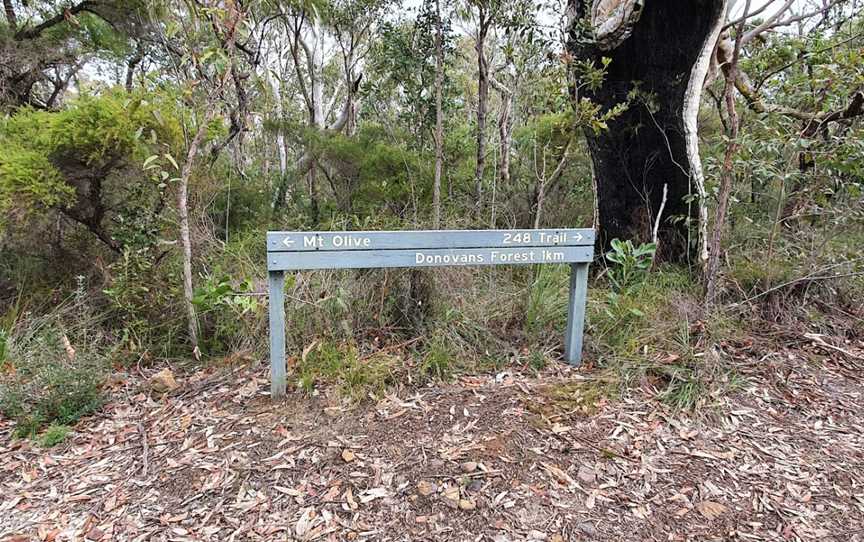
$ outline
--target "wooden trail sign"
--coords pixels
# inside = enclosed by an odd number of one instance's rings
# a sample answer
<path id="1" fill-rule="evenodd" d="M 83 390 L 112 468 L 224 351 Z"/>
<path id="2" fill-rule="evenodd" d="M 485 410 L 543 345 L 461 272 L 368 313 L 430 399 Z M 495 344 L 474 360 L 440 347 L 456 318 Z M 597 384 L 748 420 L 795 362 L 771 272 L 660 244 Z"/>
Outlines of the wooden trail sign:
<path id="1" fill-rule="evenodd" d="M 269 278 L 269 299 L 271 367 L 271 394 L 274 399 L 283 398 L 286 388 L 284 289 L 285 271 L 320 269 L 349 269 L 395 267 L 421 267 L 542 264 L 547 263 L 567 263 L 571 265 L 567 330 L 565 334 L 565 356 L 568 362 L 575 365 L 580 364 L 586 299 L 588 265 L 592 261 L 595 235 L 593 229 L 546 229 L 542 230 L 450 230 L 394 231 L 296 232 L 267 232 L 267 263 Z"/>

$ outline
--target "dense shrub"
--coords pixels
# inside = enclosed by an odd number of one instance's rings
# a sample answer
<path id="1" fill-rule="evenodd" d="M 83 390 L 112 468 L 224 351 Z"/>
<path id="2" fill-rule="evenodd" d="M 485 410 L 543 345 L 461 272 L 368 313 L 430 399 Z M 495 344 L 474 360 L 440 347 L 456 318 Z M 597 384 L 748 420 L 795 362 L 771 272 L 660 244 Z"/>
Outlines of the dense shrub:
<path id="1" fill-rule="evenodd" d="M 104 204 L 113 207 L 122 203 L 140 205 L 145 194 L 138 193 L 130 200 L 126 191 L 137 188 L 126 174 L 122 181 L 103 187 L 101 183 L 112 173 L 129 165 L 141 163 L 154 152 L 171 152 L 179 146 L 182 136 L 180 125 L 167 100 L 154 101 L 152 97 L 142 94 L 130 95 L 118 89 L 98 96 L 82 95 L 67 108 L 57 112 L 25 108 L 13 115 L 0 120 L 0 145 L 5 150 L 0 157 L 0 208 L 1 214 L 21 221 L 33 213 L 55 208 L 84 223 L 97 219 L 99 210 L 90 206 Z M 104 198 L 105 202 L 92 200 L 95 197 Z M 137 179 L 147 180 L 145 176 L 138 174 Z"/>
<path id="2" fill-rule="evenodd" d="M 0 384 L 0 412 L 17 422 L 15 433 L 20 436 L 30 436 L 50 425 L 70 425 L 99 408 L 103 400 L 102 384 L 108 367 L 105 350 L 92 332 L 94 322 L 78 312 L 83 309 L 78 305 L 68 305 L 55 310 L 47 316 L 38 317 L 22 314 L 13 327 L 6 331 L 6 357 L 0 368 L 3 374 Z M 65 326 L 65 322 L 76 322 L 71 326 Z"/>

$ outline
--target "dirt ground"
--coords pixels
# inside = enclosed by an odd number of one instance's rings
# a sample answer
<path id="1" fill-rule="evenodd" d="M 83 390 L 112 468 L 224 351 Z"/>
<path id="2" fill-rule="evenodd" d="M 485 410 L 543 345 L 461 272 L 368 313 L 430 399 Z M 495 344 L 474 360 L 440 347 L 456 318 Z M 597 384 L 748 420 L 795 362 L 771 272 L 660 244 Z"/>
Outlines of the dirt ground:
<path id="1" fill-rule="evenodd" d="M 743 381 L 733 393 L 715 399 L 695 416 L 670 410 L 636 382 L 623 396 L 605 397 L 596 373 L 559 366 L 536 377 L 505 374 L 461 378 L 455 383 L 401 390 L 379 401 L 347 409 L 331 399 L 294 393 L 281 405 L 269 401 L 267 372 L 260 366 L 194 373 L 180 379 L 180 389 L 158 399 L 142 391 L 142 380 L 158 368 L 122 380 L 101 415 L 82 421 L 68 441 L 48 451 L 10 436 L 12 423 L 0 419 L 0 540 L 253 540 L 618 541 L 791 540 L 864 541 L 864 366 L 861 345 L 850 345 L 841 353 L 812 345 L 805 358 L 796 351 L 728 357 Z"/>

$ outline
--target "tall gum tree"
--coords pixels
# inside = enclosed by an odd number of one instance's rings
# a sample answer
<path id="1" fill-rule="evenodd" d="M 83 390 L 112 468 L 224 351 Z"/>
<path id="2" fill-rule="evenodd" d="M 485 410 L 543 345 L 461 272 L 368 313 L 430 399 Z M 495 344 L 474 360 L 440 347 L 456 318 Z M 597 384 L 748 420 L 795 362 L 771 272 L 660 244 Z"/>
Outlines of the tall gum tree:
<path id="1" fill-rule="evenodd" d="M 328 3 L 325 9 L 293 9 L 281 13 L 288 36 L 288 47 L 293 63 L 298 88 L 308 115 L 308 127 L 318 133 L 345 133 L 350 136 L 356 129 L 361 94 L 360 87 L 365 60 L 369 53 L 372 36 L 382 13 L 388 8 L 388 0 L 347 0 Z M 326 168 L 310 144 L 295 163 L 297 176 L 306 175 L 314 223 L 319 221 L 318 170 Z M 341 65 L 342 73 L 334 83 L 326 70 L 334 61 Z M 282 205 L 285 190 L 281 188 L 276 205 Z M 324 97 L 329 90 L 329 99 Z"/>
<path id="2" fill-rule="evenodd" d="M 600 85 L 580 85 L 580 70 L 574 68 L 574 99 L 587 98 L 605 110 L 629 101 L 629 108 L 608 123 L 608 129 L 599 132 L 585 130 L 594 169 L 600 237 L 604 249 L 616 238 L 652 241 L 656 223 L 660 258 L 675 261 L 686 260 L 703 237 L 706 221 L 704 181 L 698 147 L 696 121 L 702 89 L 714 50 L 725 20 L 728 0 L 568 0 L 568 52 L 575 59 L 574 66 L 588 62 L 599 68 L 608 58 L 605 77 Z M 699 249 L 700 259 L 706 259 L 704 248 Z"/>

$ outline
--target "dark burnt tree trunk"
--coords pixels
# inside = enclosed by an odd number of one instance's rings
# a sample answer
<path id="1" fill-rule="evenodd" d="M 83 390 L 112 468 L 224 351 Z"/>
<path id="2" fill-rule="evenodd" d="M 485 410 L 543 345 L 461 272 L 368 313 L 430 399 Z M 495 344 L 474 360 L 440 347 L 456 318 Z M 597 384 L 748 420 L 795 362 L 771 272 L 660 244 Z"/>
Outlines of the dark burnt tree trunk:
<path id="1" fill-rule="evenodd" d="M 567 50 L 578 61 L 590 60 L 599 68 L 604 57 L 611 60 L 602 87 L 591 90 L 579 80 L 578 70 L 574 70 L 573 99 L 588 98 L 606 110 L 629 100 L 631 104 L 624 114 L 609 122 L 609 129 L 598 134 L 586 129 L 586 136 L 593 163 L 597 195 L 601 248 L 608 249 L 611 239 L 618 238 L 647 242 L 652 240 L 655 221 L 662 208 L 658 231 L 659 257 L 665 260 L 685 260 L 697 246 L 700 228 L 695 225 L 705 217 L 700 215 L 699 195 L 704 185 L 696 135 L 696 117 L 702 87 L 725 14 L 726 0 L 569 0 L 570 30 Z M 663 205 L 664 184 L 669 186 L 667 200 Z"/>
<path id="2" fill-rule="evenodd" d="M 476 129 L 475 201 L 477 208 L 478 217 L 481 211 L 483 196 L 483 180 L 485 168 L 486 150 L 486 141 L 485 136 L 487 111 L 488 107 L 489 73 L 488 61 L 486 56 L 485 45 L 486 38 L 492 24 L 492 16 L 490 6 L 482 0 L 478 5 L 478 32 L 475 47 L 477 53 L 478 73 L 478 95 Z"/>

